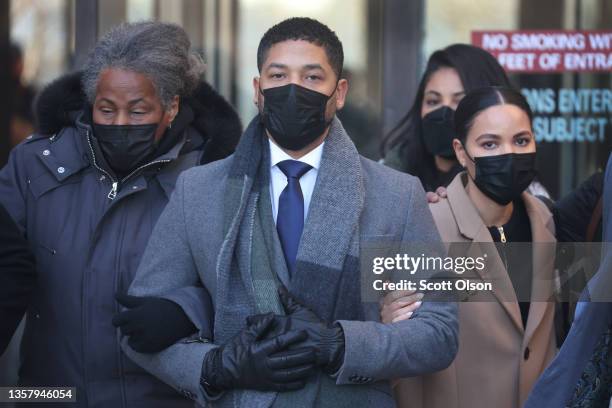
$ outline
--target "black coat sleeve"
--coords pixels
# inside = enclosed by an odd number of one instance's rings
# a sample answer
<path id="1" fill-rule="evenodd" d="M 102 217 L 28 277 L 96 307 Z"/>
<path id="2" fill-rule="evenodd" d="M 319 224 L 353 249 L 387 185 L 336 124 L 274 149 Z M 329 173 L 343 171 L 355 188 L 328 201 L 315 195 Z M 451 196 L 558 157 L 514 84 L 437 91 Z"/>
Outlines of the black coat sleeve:
<path id="1" fill-rule="evenodd" d="M 586 232 L 595 208 L 603 190 L 603 173 L 599 172 L 591 176 L 581 184 L 573 191 L 561 199 L 554 205 L 553 214 L 555 223 L 557 239 L 560 242 L 584 242 L 586 239 Z"/>
<path id="2" fill-rule="evenodd" d="M 2 354 L 10 341 L 29 304 L 30 298 L 36 284 L 36 276 L 35 261 L 27 242 L 4 207 L 0 205 L 0 355 Z"/>

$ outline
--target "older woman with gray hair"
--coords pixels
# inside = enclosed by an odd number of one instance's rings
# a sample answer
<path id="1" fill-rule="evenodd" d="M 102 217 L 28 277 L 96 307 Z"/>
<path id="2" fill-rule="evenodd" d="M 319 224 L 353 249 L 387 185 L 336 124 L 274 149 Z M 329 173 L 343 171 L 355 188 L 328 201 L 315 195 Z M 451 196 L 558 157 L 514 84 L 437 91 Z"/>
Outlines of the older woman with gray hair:
<path id="1" fill-rule="evenodd" d="M 27 310 L 27 321 L 21 348 L 20 385 L 76 387 L 77 407 L 168 407 L 191 406 L 192 402 L 134 364 L 122 352 L 119 342 L 121 333 L 129 335 L 135 349 L 158 351 L 177 341 L 197 341 L 200 335 L 178 306 L 170 300 L 150 298 L 134 298 L 124 295 L 132 280 L 156 220 L 166 205 L 180 173 L 185 169 L 225 157 L 233 151 L 241 132 L 240 120 L 230 105 L 201 79 L 203 64 L 190 50 L 190 42 L 184 30 L 177 25 L 153 22 L 120 25 L 102 37 L 92 51 L 82 71 L 58 79 L 43 90 L 36 103 L 37 131 L 11 152 L 9 162 L 0 172 L 0 201 L 27 239 L 38 265 L 38 278 L 29 301 L 14 307 L 11 312 L 23 315 Z M 207 299 L 207 292 L 197 290 L 189 295 L 199 304 Z M 130 324 L 132 316 L 149 318 L 146 327 Z M 19 285 L 5 278 L 0 276 L 0 285 Z M 121 304 L 131 309 L 123 314 Z"/>

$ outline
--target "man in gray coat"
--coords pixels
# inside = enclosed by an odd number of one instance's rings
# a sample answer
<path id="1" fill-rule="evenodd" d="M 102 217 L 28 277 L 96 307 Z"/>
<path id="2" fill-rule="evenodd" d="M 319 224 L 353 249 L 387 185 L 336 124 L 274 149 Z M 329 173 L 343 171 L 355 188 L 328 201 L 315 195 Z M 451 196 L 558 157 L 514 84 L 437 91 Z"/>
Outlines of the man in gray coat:
<path id="1" fill-rule="evenodd" d="M 261 40 L 258 51 L 259 77 L 254 79 L 254 101 L 260 112 L 244 133 L 235 153 L 226 159 L 186 171 L 178 180 L 174 195 L 158 221 L 130 291 L 131 296 L 161 297 L 178 303 L 200 332 L 200 339 L 186 338 L 155 354 L 138 353 L 129 346 L 129 336 L 122 343 L 128 355 L 145 369 L 202 405 L 230 407 L 394 406 L 388 379 L 422 374 L 446 368 L 457 351 L 457 320 L 455 303 L 425 301 L 409 320 L 387 325 L 379 322 L 379 304 L 362 302 L 359 258 L 362 243 L 373 240 L 439 243 L 439 239 L 419 181 L 361 157 L 334 113 L 344 105 L 349 83 L 341 77 L 343 54 L 341 42 L 327 26 L 309 18 L 290 18 L 271 28 Z M 214 309 L 203 305 L 200 296 L 189 296 L 189 286 L 196 292 L 203 288 L 209 293 Z"/>

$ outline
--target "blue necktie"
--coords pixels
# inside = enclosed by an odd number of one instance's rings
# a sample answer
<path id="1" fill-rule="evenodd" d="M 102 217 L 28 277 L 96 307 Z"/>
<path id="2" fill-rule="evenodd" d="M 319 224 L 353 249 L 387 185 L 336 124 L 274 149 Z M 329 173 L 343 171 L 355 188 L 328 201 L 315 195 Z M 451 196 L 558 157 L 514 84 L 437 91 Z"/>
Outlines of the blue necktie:
<path id="1" fill-rule="evenodd" d="M 285 160 L 277 164 L 278 168 L 286 175 L 288 184 L 281 193 L 279 198 L 277 220 L 277 229 L 285 257 L 290 276 L 293 274 L 299 244 L 304 224 L 304 201 L 299 179 L 308 171 L 313 168 L 309 165 L 300 161 L 290 160 Z"/>

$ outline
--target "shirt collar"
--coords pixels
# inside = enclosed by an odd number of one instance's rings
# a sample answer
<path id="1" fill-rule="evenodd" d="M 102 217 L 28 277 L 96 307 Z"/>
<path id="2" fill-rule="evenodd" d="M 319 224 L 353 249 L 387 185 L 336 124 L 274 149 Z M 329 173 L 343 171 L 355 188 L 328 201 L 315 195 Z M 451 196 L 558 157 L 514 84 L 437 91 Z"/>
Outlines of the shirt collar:
<path id="1" fill-rule="evenodd" d="M 320 166 L 325 141 L 308 153 L 297 160 L 305 163 L 317 170 Z M 280 162 L 286 160 L 295 160 L 285 152 L 282 149 L 269 139 L 268 140 L 270 148 L 270 152 L 271 168 L 275 166 Z"/>

